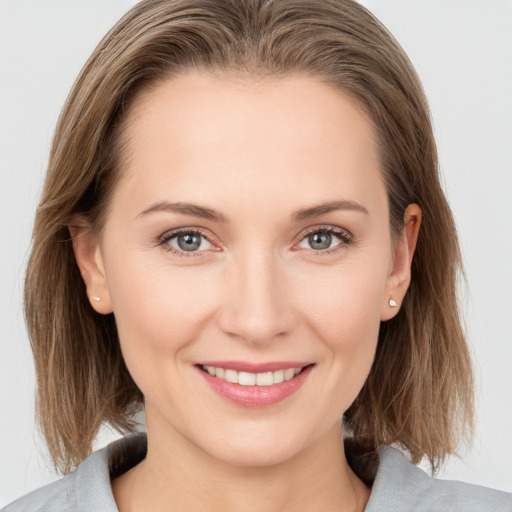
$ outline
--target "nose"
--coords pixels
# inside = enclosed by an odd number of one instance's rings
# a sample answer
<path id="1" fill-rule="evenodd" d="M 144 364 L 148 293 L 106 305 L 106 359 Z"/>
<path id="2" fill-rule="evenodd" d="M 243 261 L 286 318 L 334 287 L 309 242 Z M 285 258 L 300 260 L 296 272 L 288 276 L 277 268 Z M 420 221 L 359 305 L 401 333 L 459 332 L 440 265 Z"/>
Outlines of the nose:
<path id="1" fill-rule="evenodd" d="M 232 336 L 240 338 L 253 345 L 262 345 L 270 343 L 292 331 L 296 320 L 291 292 L 283 263 L 278 261 L 270 253 L 254 252 L 240 258 L 227 272 L 225 299 L 219 317 L 219 325 L 222 331 Z"/>

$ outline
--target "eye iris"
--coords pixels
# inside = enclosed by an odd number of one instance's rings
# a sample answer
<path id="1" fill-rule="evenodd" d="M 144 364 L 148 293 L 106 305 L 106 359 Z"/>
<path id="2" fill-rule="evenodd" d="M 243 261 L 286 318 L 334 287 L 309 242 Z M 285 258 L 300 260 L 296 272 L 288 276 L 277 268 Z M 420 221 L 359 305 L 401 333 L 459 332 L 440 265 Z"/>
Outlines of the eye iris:
<path id="1" fill-rule="evenodd" d="M 180 248 L 185 251 L 192 251 L 196 250 L 200 247 L 201 243 L 201 236 L 196 234 L 186 233 L 187 234 L 182 234 L 177 237 L 177 241 Z"/>
<path id="2" fill-rule="evenodd" d="M 332 237 L 329 233 L 325 232 L 318 232 L 309 236 L 308 238 L 310 245 L 314 249 L 323 250 L 329 248 L 331 244 Z"/>

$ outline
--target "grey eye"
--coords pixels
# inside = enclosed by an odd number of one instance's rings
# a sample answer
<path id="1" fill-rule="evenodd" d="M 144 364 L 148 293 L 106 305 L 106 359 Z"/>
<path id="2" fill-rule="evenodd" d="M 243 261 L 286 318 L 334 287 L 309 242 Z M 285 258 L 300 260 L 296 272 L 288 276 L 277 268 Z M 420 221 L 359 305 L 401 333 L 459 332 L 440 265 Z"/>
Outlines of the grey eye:
<path id="1" fill-rule="evenodd" d="M 179 234 L 176 238 L 179 248 L 185 251 L 195 251 L 200 247 L 202 239 L 201 235 L 193 233 L 185 233 Z"/>
<path id="2" fill-rule="evenodd" d="M 308 241 L 311 248 L 318 250 L 323 250 L 328 249 L 331 245 L 332 240 L 332 236 L 330 233 L 326 232 L 319 231 L 308 236 Z"/>
<path id="3" fill-rule="evenodd" d="M 346 232 L 341 230 L 325 228 L 319 228 L 304 235 L 304 237 L 298 245 L 302 248 L 307 249 L 312 249 L 315 251 L 320 253 L 324 251 L 334 249 L 340 247 L 348 246 L 351 242 L 351 236 Z"/>
<path id="4" fill-rule="evenodd" d="M 168 250 L 180 256 L 186 255 L 185 253 L 189 253 L 188 255 L 192 255 L 192 253 L 200 253 L 212 249 L 213 245 L 208 239 L 206 234 L 202 234 L 202 232 L 192 229 L 190 230 L 186 230 L 170 232 L 162 237 L 162 244 L 168 245 Z"/>

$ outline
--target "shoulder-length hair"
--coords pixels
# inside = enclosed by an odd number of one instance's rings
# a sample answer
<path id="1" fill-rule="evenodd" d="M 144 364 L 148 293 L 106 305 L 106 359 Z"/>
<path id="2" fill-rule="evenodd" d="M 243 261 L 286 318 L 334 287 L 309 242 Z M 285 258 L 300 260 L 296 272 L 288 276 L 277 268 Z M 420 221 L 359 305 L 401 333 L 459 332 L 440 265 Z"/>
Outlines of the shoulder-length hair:
<path id="1" fill-rule="evenodd" d="M 145 0 L 135 6 L 110 30 L 88 60 L 71 91 L 59 119 L 53 141 L 42 199 L 36 214 L 32 249 L 25 281 L 25 312 L 37 373 L 39 421 L 55 466 L 66 472 L 90 453 L 93 440 L 102 424 L 107 423 L 124 432 L 134 429 L 133 414 L 144 402 L 123 361 L 113 314 L 101 316 L 91 308 L 73 252 L 68 225 L 80 213 L 96 231 L 101 232 L 112 193 L 123 169 L 123 124 L 134 98 L 145 89 L 193 68 L 254 80 L 302 72 L 316 77 L 356 99 L 369 115 L 378 136 L 380 162 L 388 193 L 390 230 L 396 241 L 402 232 L 404 210 L 414 202 L 422 208 L 423 219 L 413 263 L 411 284 L 397 317 L 381 325 L 375 361 L 365 385 L 345 415 L 345 425 L 355 442 L 373 451 L 383 443 L 395 443 L 408 451 L 414 463 L 426 455 L 434 468 L 456 449 L 460 435 L 472 425 L 473 405 L 472 372 L 456 299 L 456 283 L 461 263 L 455 223 L 439 182 L 437 154 L 427 102 L 414 68 L 397 42 L 373 15 L 353 0 Z"/>

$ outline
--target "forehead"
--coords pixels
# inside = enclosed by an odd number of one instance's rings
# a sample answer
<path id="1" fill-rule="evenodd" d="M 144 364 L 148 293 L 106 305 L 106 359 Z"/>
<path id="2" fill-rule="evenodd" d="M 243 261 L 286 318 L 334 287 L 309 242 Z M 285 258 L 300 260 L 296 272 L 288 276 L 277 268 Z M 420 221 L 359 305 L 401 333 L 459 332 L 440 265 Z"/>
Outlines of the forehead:
<path id="1" fill-rule="evenodd" d="M 201 72 L 190 72 L 179 77 L 164 81 L 137 97 L 127 119 L 125 135 L 129 154 L 126 160 L 126 182 L 131 185 L 141 201 L 154 201 L 158 191 L 163 200 L 189 198 L 207 203 L 210 199 L 233 194 L 238 197 L 242 194 L 267 200 L 269 195 L 280 196 L 280 201 L 307 196 L 322 200 L 337 199 L 340 195 L 349 194 L 362 201 L 375 187 L 382 194 L 382 188 L 374 129 L 361 106 L 355 99 L 314 77 L 299 75 L 253 83 Z"/>

